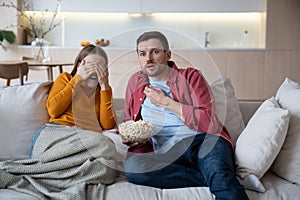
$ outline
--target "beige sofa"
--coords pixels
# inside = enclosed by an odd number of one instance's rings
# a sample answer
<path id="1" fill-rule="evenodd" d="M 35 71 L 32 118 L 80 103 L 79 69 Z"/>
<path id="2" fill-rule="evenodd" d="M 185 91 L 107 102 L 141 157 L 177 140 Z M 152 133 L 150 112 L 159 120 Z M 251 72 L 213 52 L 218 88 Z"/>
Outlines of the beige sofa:
<path id="1" fill-rule="evenodd" d="M 219 118 L 228 128 L 231 131 L 233 139 L 237 142 L 236 151 L 238 175 L 241 181 L 247 189 L 246 191 L 250 199 L 294 200 L 299 199 L 300 193 L 300 186 L 297 178 L 298 176 L 297 172 L 293 175 L 293 180 L 290 179 L 291 174 L 286 174 L 282 170 L 282 163 L 278 164 L 281 152 L 289 148 L 285 143 L 288 138 L 289 131 L 294 130 L 289 126 L 299 123 L 299 118 L 293 118 L 295 114 L 290 110 L 281 108 L 278 103 L 274 103 L 274 99 L 269 99 L 264 102 L 248 101 L 237 101 L 235 97 L 233 88 L 229 79 L 223 77 L 211 84 L 212 90 L 216 98 L 217 109 Z M 44 83 L 34 83 L 23 86 L 15 86 L 0 89 L 0 138 L 0 160 L 28 158 L 28 154 L 30 147 L 32 137 L 39 127 L 48 120 L 48 115 L 44 104 L 51 84 L 49 81 Z M 121 177 L 113 184 L 107 186 L 104 195 L 106 200 L 128 199 L 171 200 L 176 199 L 185 200 L 198 199 L 209 200 L 214 198 L 207 187 L 184 188 L 172 189 L 161 189 L 131 184 Z M 8 189 L 0 189 L 0 200 L 17 199 L 27 200 L 37 198 Z M 112 139 L 116 145 L 117 151 L 123 155 L 126 153 L 126 146 L 122 145 L 120 137 L 114 133 L 114 130 L 104 131 L 104 134 Z M 123 112 L 123 99 L 114 99 L 114 107 L 116 111 L 117 121 L 121 123 Z M 287 158 L 286 162 L 297 163 L 293 158 Z M 293 137 L 294 141 L 299 141 L 299 137 L 300 131 L 297 136 Z M 282 94 L 277 94 L 276 101 L 279 101 Z M 246 157 L 247 159 L 240 158 L 240 154 Z M 268 130 L 272 135 L 265 134 Z M 296 168 L 291 168 L 292 173 Z M 272 123 L 267 121 L 272 119 Z"/>

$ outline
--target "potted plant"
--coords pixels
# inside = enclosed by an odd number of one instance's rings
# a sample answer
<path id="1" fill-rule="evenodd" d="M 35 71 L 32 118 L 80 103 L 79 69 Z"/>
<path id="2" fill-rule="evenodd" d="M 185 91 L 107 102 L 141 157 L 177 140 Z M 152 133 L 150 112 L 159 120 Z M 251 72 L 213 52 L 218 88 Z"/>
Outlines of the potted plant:
<path id="1" fill-rule="evenodd" d="M 3 45 L 3 41 L 6 41 L 11 44 L 15 42 L 16 38 L 16 36 L 13 31 L 5 30 L 0 30 L 0 44 L 5 51 L 6 49 L 7 48 Z"/>
<path id="2" fill-rule="evenodd" d="M 48 59 L 49 42 L 44 38 L 46 34 L 61 24 L 62 20 L 58 20 L 57 17 L 59 11 L 60 5 L 62 0 L 56 0 L 56 6 L 55 11 L 51 12 L 47 9 L 44 11 L 34 11 L 33 5 L 31 2 L 20 0 L 20 6 L 12 2 L 3 2 L 0 6 L 3 7 L 12 8 L 17 11 L 17 17 L 23 21 L 22 23 L 18 23 L 17 27 L 26 30 L 26 33 L 34 38 L 31 44 L 32 48 L 33 55 L 38 61 L 42 61 Z M 48 19 L 46 16 L 47 13 L 52 14 L 52 17 Z M 7 28 L 16 26 L 12 25 Z M 30 10 L 32 12 L 26 12 Z"/>

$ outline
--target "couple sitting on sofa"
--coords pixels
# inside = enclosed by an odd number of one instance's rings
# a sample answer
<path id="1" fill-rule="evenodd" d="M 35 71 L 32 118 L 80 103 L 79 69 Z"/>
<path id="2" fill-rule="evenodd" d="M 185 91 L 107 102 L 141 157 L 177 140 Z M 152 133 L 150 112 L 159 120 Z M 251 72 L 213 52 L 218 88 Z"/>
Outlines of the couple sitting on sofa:
<path id="1" fill-rule="evenodd" d="M 217 117 L 212 93 L 204 77 L 198 70 L 193 68 L 179 69 L 171 59 L 171 53 L 166 37 L 160 32 L 153 31 L 143 33 L 137 40 L 137 52 L 141 69 L 131 77 L 128 83 L 125 100 L 125 120 L 137 120 L 141 119 L 151 122 L 155 128 L 155 134 L 149 141 L 141 143 L 133 143 L 124 139 L 123 143 L 129 146 L 128 157 L 124 166 L 125 176 L 129 182 L 161 188 L 170 188 L 208 186 L 217 199 L 248 199 L 243 186 L 237 180 L 235 171 L 234 146 L 227 130 L 220 122 Z M 43 149 L 42 143 L 46 140 L 53 139 L 47 148 L 57 141 L 60 134 L 73 140 L 76 130 L 81 134 L 79 139 L 86 145 L 93 141 L 86 132 L 93 133 L 113 128 L 116 124 L 112 102 L 112 91 L 108 79 L 108 61 L 106 53 L 98 46 L 90 45 L 83 48 L 76 58 L 74 68 L 71 74 L 65 72 L 59 75 L 51 87 L 46 104 L 50 118 L 49 122 L 40 129 L 33 139 L 32 158 L 43 158 L 37 150 Z M 112 182 L 115 174 L 111 170 L 106 169 L 112 179 L 103 181 L 104 184 Z M 107 166 L 114 167 L 116 163 L 112 163 L 108 155 L 105 162 Z M 103 154 L 109 154 L 104 149 Z M 95 140 L 95 145 L 100 140 Z M 111 143 L 108 139 L 105 143 Z M 103 174 L 98 175 L 103 178 Z"/>

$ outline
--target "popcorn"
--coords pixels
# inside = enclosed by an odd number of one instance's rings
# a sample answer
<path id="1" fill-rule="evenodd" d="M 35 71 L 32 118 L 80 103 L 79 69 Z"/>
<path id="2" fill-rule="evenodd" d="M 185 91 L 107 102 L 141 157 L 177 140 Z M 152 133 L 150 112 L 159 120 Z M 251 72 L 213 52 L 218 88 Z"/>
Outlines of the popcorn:
<path id="1" fill-rule="evenodd" d="M 147 140 L 152 136 L 154 132 L 154 128 L 152 124 L 146 121 L 142 120 L 137 121 L 135 122 L 131 120 L 132 121 L 127 121 L 118 125 L 119 132 L 121 136 L 125 139 L 129 140 L 131 142 L 143 142 Z"/>

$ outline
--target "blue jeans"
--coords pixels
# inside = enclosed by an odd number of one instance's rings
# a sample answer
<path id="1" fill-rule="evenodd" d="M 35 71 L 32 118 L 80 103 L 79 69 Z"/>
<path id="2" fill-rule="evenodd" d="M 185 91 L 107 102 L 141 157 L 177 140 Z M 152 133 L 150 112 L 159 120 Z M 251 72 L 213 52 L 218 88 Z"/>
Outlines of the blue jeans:
<path id="1" fill-rule="evenodd" d="M 35 134 L 32 139 L 32 142 L 30 150 L 30 158 L 32 158 L 32 152 L 36 141 L 41 132 L 46 126 L 46 124 L 42 126 L 40 128 Z M 47 124 L 56 124 L 53 122 L 49 122 Z"/>
<path id="2" fill-rule="evenodd" d="M 249 200 L 243 186 L 239 182 L 236 178 L 234 155 L 230 143 L 223 138 L 203 133 L 184 140 L 178 143 L 169 151 L 163 154 L 140 154 L 134 155 L 128 158 L 125 163 L 125 175 L 129 182 L 137 184 L 167 189 L 168 188 L 195 187 L 207 186 L 214 195 L 216 200 Z M 182 147 L 188 144 L 190 144 L 183 154 L 179 155 L 182 151 Z"/>

